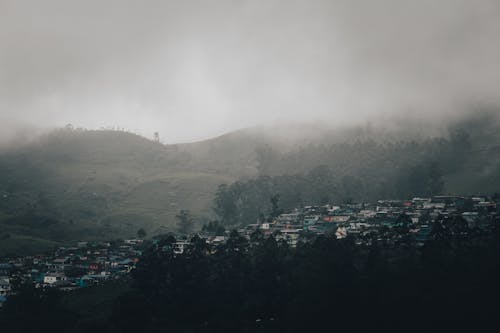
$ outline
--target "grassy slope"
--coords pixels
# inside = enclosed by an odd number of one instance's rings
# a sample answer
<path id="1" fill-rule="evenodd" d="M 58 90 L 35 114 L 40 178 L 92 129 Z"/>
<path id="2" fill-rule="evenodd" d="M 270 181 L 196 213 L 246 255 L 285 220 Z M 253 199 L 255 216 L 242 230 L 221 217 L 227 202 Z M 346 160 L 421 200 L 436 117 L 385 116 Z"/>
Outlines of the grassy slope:
<path id="1" fill-rule="evenodd" d="M 51 249 L 57 246 L 64 245 L 64 243 L 60 242 L 53 241 L 46 239 L 22 235 L 17 235 L 13 234 L 8 238 L 4 238 L 0 240 L 0 256 L 11 254 L 22 255 L 27 255 L 39 252 L 43 252 Z"/>
<path id="2" fill-rule="evenodd" d="M 175 223 L 175 215 L 181 209 L 189 209 L 196 216 L 211 216 L 212 195 L 219 184 L 232 182 L 236 177 L 213 172 L 203 172 L 188 165 L 195 163 L 188 152 L 179 152 L 177 147 L 164 146 L 129 133 L 104 131 L 60 131 L 43 138 L 39 143 L 2 153 L 0 162 L 0 237 L 8 235 L 8 241 L 0 241 L 0 250 L 16 250 L 16 244 L 23 249 L 29 243 L 36 248 L 44 248 L 53 244 L 52 240 L 67 240 L 124 237 L 131 237 L 139 227 L 145 227 L 149 233 L 171 231 Z"/>

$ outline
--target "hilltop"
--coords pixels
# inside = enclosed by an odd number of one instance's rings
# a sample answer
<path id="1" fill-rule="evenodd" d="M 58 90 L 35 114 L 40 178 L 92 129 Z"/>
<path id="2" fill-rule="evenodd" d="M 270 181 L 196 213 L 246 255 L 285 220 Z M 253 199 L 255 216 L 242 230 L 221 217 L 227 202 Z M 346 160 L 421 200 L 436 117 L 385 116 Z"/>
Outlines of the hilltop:
<path id="1" fill-rule="evenodd" d="M 134 134 L 121 131 L 58 129 L 33 140 L 0 151 L 0 238 L 2 251 L 54 246 L 58 242 L 73 240 L 132 237 L 139 228 L 145 228 L 149 235 L 174 231 L 175 215 L 182 209 L 188 209 L 198 220 L 198 225 L 215 217 L 213 199 L 219 185 L 236 183 L 245 193 L 266 196 L 255 201 L 252 205 L 263 202 L 259 210 L 267 209 L 269 192 L 282 191 L 290 206 L 298 202 L 294 191 L 300 191 L 301 201 L 342 198 L 348 195 L 357 200 L 412 193 L 420 178 L 417 170 L 427 163 L 435 163 L 439 169 L 443 184 L 442 193 L 492 193 L 500 190 L 500 121 L 496 111 L 449 121 L 448 125 L 432 124 L 431 128 L 410 122 L 385 127 L 368 124 L 361 126 L 341 127 L 315 123 L 305 124 L 282 124 L 244 129 L 207 140 L 193 143 L 164 145 Z M 309 187 L 319 175 L 324 178 L 314 189 Z M 407 180 L 409 172 L 417 173 L 413 180 Z M 259 181 L 263 176 L 274 177 Z M 359 187 L 361 180 L 364 190 Z"/>
<path id="2" fill-rule="evenodd" d="M 2 246 L 6 247 L 11 243 L 29 243 L 40 238 L 44 245 L 48 241 L 80 238 L 87 239 L 132 236 L 139 227 L 144 227 L 150 232 L 166 232 L 173 223 L 175 214 L 181 209 L 190 209 L 195 215 L 210 215 L 212 195 L 218 184 L 230 182 L 236 179 L 231 175 L 199 171 L 200 168 L 186 168 L 191 158 L 188 153 L 178 151 L 177 147 L 163 145 L 133 134 L 115 131 L 92 131 L 58 130 L 42 137 L 36 142 L 3 152 L 0 161 L 0 222 L 2 226 Z"/>

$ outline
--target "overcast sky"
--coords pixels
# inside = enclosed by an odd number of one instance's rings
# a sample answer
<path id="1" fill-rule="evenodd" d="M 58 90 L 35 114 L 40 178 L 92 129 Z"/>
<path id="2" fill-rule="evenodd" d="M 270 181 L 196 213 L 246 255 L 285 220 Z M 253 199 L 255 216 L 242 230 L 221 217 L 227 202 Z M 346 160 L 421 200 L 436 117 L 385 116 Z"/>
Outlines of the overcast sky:
<path id="1" fill-rule="evenodd" d="M 136 0 L 42 0 L 0 0 L 0 121 L 10 128 L 13 123 L 59 126 L 69 123 L 88 128 L 111 126 L 123 127 L 150 137 L 158 130 L 164 142 L 190 141 L 215 136 L 234 129 L 280 120 L 345 122 L 361 121 L 370 117 L 415 113 L 430 116 L 466 108 L 476 104 L 498 105 L 500 101 L 500 0 L 381 0 L 375 1 L 267 0 L 157 1 Z"/>

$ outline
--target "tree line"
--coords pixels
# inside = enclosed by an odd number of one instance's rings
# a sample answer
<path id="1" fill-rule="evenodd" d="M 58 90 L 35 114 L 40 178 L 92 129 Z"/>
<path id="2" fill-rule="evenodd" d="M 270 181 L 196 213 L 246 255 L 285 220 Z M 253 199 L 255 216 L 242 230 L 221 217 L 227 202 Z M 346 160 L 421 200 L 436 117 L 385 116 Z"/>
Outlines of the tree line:
<path id="1" fill-rule="evenodd" d="M 500 295 L 500 264 L 500 231 L 498 218 L 490 220 L 486 228 L 471 227 L 460 217 L 442 217 L 433 223 L 429 240 L 421 247 L 407 231 L 404 222 L 397 228 L 366 236 L 361 245 L 352 237 L 337 239 L 329 235 L 316 237 L 293 248 L 256 230 L 248 240 L 233 230 L 225 244 L 210 248 L 204 239 L 195 236 L 183 254 L 174 253 L 175 238 L 168 236 L 151 245 L 144 253 L 129 283 L 130 289 L 114 300 L 108 317 L 90 318 L 75 314 L 66 308 L 54 291 L 45 292 L 29 290 L 9 299 L 0 315 L 0 324 L 12 332 L 26 332 L 56 329 L 60 332 L 278 332 L 335 331 L 344 332 L 391 331 L 420 332 L 481 331 L 499 324 L 496 305 Z"/>
<path id="2" fill-rule="evenodd" d="M 256 178 L 220 185 L 215 195 L 214 209 L 224 225 L 243 225 L 255 223 L 272 209 L 269 198 L 279 194 L 281 207 L 286 211 L 297 207 L 335 202 L 348 202 L 374 201 L 386 198 L 409 198 L 417 196 L 424 197 L 440 194 L 444 191 L 444 176 L 457 171 L 468 157 L 471 146 L 469 135 L 463 130 L 451 131 L 449 138 L 435 138 L 418 142 L 414 141 L 391 143 L 378 143 L 370 140 L 328 145 L 310 145 L 284 154 L 266 146 L 257 150 L 260 175 Z"/>

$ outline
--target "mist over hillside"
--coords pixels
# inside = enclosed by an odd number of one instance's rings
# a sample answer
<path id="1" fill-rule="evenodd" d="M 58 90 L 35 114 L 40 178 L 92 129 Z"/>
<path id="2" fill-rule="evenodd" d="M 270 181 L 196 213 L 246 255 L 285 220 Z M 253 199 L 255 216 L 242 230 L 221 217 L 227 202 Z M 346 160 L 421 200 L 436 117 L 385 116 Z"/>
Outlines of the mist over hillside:
<path id="1" fill-rule="evenodd" d="M 500 295 L 500 37 L 500 1 L 496 0 L 216 0 L 45 0 L 0 0 L 0 332 L 144 332 L 308 332 L 339 331 L 482 332 L 500 325 L 497 308 Z"/>
<path id="2" fill-rule="evenodd" d="M 359 126 L 337 127 L 316 123 L 296 124 L 282 124 L 244 129 L 204 141 L 185 144 L 165 145 L 124 131 L 90 130 L 63 128 L 40 136 L 36 141 L 11 147 L 2 151 L 0 159 L 0 223 L 2 227 L 3 247 L 43 244 L 79 238 L 91 239 L 132 236 L 141 227 L 153 234 L 175 230 L 175 214 L 186 208 L 196 217 L 199 225 L 211 219 L 224 218 L 214 213 L 214 194 L 221 195 L 219 184 L 224 184 L 233 201 L 238 201 L 242 193 L 253 201 L 242 201 L 248 216 L 230 223 L 250 223 L 269 208 L 269 197 L 276 193 L 281 194 L 283 207 L 289 208 L 305 202 L 354 200 L 358 201 L 440 193 L 491 193 L 500 190 L 500 124 L 497 112 L 483 112 L 449 120 L 448 124 L 407 120 L 384 126 L 371 121 Z M 422 185 L 427 182 L 428 172 L 437 172 L 432 191 Z"/>

